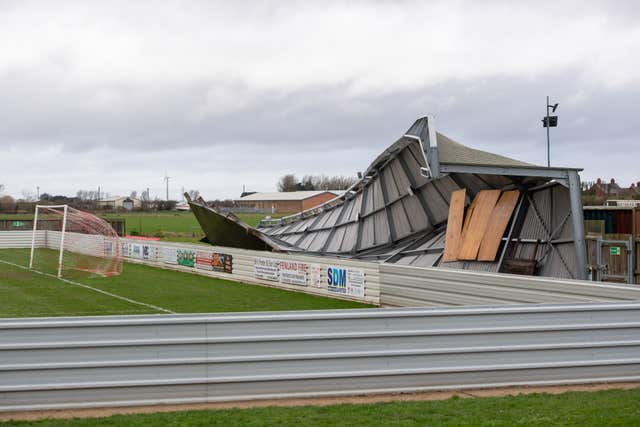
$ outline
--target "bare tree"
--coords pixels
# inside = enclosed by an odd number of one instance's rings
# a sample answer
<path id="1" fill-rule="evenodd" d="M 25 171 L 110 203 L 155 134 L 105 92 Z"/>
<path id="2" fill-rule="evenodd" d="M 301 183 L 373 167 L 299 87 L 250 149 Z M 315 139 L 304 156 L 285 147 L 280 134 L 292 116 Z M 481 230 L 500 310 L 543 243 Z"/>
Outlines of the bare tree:
<path id="1" fill-rule="evenodd" d="M 356 178 L 354 177 L 338 175 L 334 176 L 318 175 L 305 175 L 300 182 L 293 174 L 289 174 L 280 178 L 278 185 L 278 191 L 298 191 L 321 190 L 329 191 L 330 190 L 345 190 L 351 187 L 356 182 Z"/>
<path id="2" fill-rule="evenodd" d="M 278 187 L 278 191 L 283 192 L 288 192 L 295 191 L 299 188 L 297 186 L 298 182 L 296 177 L 292 174 L 287 174 L 280 178 L 277 187 Z"/>
<path id="3" fill-rule="evenodd" d="M 98 199 L 98 192 L 94 190 L 78 190 L 76 194 L 76 196 L 79 200 L 84 201 L 97 201 Z"/>
<path id="4" fill-rule="evenodd" d="M 340 176 L 329 177 L 327 184 L 327 188 L 322 188 L 329 190 L 345 190 L 349 188 L 356 183 L 357 179 L 355 177 L 338 175 Z"/>
<path id="5" fill-rule="evenodd" d="M 137 191 L 134 190 L 133 192 L 132 190 L 129 197 L 132 199 L 136 199 L 137 197 Z"/>

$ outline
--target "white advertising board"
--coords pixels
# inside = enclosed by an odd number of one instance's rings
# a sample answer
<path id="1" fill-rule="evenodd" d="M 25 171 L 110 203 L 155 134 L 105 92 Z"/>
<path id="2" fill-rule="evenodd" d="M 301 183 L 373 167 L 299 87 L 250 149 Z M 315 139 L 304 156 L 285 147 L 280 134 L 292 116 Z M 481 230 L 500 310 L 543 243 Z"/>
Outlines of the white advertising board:
<path id="1" fill-rule="evenodd" d="M 279 266 L 280 262 L 278 260 L 269 258 L 255 257 L 254 260 L 254 275 L 256 278 L 271 281 L 279 281 Z"/>
<path id="2" fill-rule="evenodd" d="M 171 264 L 178 264 L 177 257 L 177 249 L 172 247 L 164 247 L 163 250 L 163 259 L 164 263 Z"/>
<path id="3" fill-rule="evenodd" d="M 148 245 L 142 245 L 142 258 L 146 260 L 156 261 L 158 257 L 157 254 L 157 250 L 156 246 Z"/>
<path id="4" fill-rule="evenodd" d="M 329 266 L 326 271 L 327 275 L 326 282 L 328 291 L 361 298 L 364 297 L 365 277 L 364 271 L 360 269 L 349 269 L 341 267 Z"/>
<path id="5" fill-rule="evenodd" d="M 311 286 L 314 287 L 321 288 L 323 284 L 322 281 L 322 266 L 319 264 L 310 264 L 310 278 Z"/>

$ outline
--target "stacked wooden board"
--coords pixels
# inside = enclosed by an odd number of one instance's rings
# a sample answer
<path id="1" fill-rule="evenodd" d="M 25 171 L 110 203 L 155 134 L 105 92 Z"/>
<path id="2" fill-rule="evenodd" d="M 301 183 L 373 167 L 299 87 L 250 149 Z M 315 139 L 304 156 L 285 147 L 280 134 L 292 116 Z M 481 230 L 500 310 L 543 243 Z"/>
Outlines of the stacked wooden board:
<path id="1" fill-rule="evenodd" d="M 469 206 L 465 216 L 466 189 L 452 191 L 445 241 L 444 262 L 459 261 L 495 261 L 499 247 L 520 195 L 518 190 L 503 191 L 499 190 L 484 190 L 479 192 Z"/>

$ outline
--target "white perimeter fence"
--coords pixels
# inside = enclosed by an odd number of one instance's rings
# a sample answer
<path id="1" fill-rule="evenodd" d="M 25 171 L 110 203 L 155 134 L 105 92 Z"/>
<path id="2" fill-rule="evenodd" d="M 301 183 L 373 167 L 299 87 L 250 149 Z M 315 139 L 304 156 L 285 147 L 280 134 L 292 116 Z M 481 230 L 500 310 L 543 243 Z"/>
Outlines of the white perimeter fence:
<path id="1" fill-rule="evenodd" d="M 389 306 L 427 307 L 432 306 L 516 304 L 537 303 L 607 302 L 640 300 L 640 285 L 616 285 L 592 282 L 434 268 L 423 268 L 332 258 L 247 250 L 215 246 L 133 239 L 121 239 L 121 249 L 127 261 L 211 276 L 247 283 L 258 284 L 314 294 Z M 73 233 L 65 245 L 69 250 L 94 254 L 97 248 L 102 248 L 94 236 Z M 30 247 L 32 233 L 28 231 L 0 231 L 0 247 Z M 38 247 L 59 248 L 60 231 L 37 231 L 36 242 Z M 113 247 L 104 247 L 105 252 L 112 251 Z"/>

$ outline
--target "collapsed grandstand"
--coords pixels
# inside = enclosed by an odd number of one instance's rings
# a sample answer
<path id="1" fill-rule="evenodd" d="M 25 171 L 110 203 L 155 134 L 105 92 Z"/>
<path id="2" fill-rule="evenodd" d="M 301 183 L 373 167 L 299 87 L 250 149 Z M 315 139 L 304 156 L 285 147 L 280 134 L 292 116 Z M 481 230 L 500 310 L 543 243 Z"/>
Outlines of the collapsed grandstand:
<path id="1" fill-rule="evenodd" d="M 343 194 L 315 208 L 282 218 L 264 220 L 254 229 L 231 214 L 224 214 L 207 205 L 203 199 L 187 199 L 208 240 L 212 245 L 358 259 L 423 267 L 438 267 L 566 278 L 585 279 L 587 271 L 579 176 L 580 169 L 541 167 L 462 145 L 435 131 L 431 117 L 424 117 L 417 120 L 401 137 L 378 156 L 350 189 Z"/>

